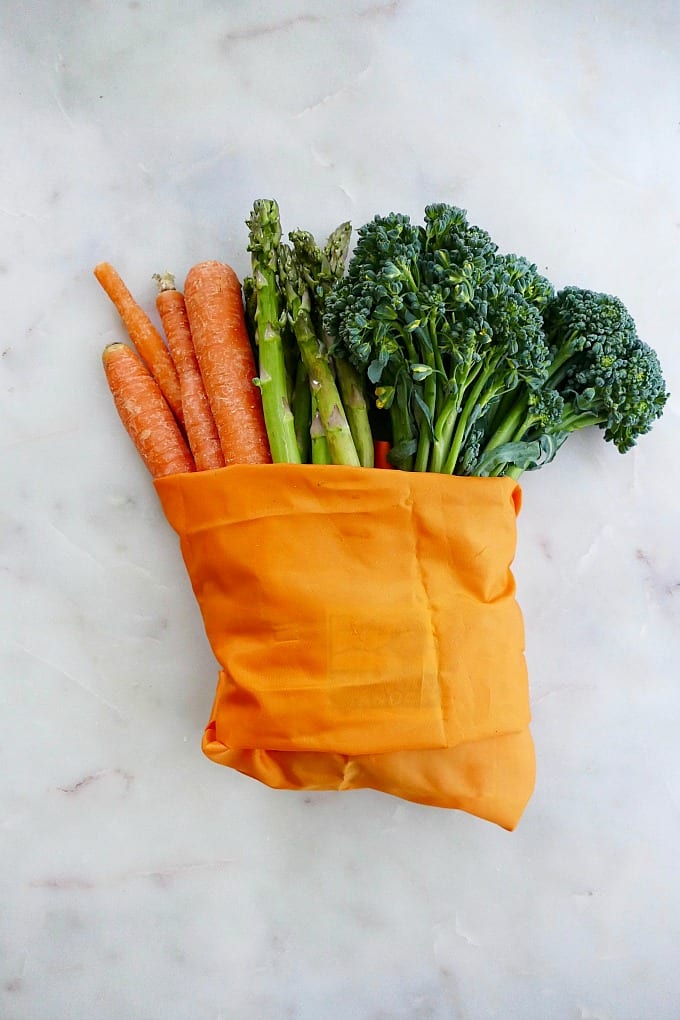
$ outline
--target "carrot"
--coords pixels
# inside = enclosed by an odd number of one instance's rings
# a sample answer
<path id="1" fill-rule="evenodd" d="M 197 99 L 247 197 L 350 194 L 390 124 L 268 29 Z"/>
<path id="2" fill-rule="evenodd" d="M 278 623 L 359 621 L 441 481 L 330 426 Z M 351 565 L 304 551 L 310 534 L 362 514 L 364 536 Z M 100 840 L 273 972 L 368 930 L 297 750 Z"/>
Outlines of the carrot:
<path id="1" fill-rule="evenodd" d="M 130 347 L 122 343 L 112 343 L 104 349 L 102 359 L 108 383 L 121 420 L 148 469 L 154 478 L 176 473 L 195 471 L 194 462 L 176 421 L 158 385 L 140 359 Z"/>
<path id="2" fill-rule="evenodd" d="M 376 440 L 374 444 L 375 468 L 390 469 L 393 468 L 388 459 L 388 455 L 390 450 L 390 443 L 386 441 Z"/>
<path id="3" fill-rule="evenodd" d="M 241 286 L 238 278 L 230 266 L 214 261 L 198 263 L 190 269 L 185 282 L 184 297 L 196 354 L 205 388 L 218 432 L 226 464 L 247 463 L 271 463 L 271 458 L 259 391 L 254 382 L 256 368 L 245 321 Z"/>
<path id="4" fill-rule="evenodd" d="M 179 377 L 181 398 L 186 434 L 198 471 L 223 467 L 225 463 L 217 430 L 208 401 L 195 352 L 183 294 L 176 289 L 173 274 L 154 274 L 159 288 L 156 303 L 167 341 Z"/>
<path id="5" fill-rule="evenodd" d="M 138 353 L 155 379 L 178 421 L 183 424 L 180 386 L 176 368 L 160 334 L 144 311 L 135 300 L 115 268 L 108 263 L 102 262 L 95 267 L 94 274 L 116 308 Z"/>

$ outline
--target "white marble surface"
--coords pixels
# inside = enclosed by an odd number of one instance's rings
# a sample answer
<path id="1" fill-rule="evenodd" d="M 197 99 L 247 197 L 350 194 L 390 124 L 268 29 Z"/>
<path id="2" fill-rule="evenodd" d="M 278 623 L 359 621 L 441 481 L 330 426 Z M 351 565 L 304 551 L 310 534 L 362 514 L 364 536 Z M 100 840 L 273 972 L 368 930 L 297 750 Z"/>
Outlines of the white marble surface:
<path id="1" fill-rule="evenodd" d="M 99 351 L 122 330 L 90 273 L 97 260 L 110 259 L 152 310 L 152 273 L 218 257 L 246 269 L 244 220 L 254 197 L 278 197 L 287 224 L 325 233 L 348 216 L 357 226 L 378 211 L 420 212 L 429 200 L 461 204 L 505 246 L 531 256 L 558 285 L 575 282 L 620 294 L 662 359 L 670 389 L 680 394 L 680 69 L 680 10 L 675 2 L 441 3 L 400 0 L 124 3 L 5 0 L 1 10 L 0 73 L 3 118 L 1 176 L 2 400 L 0 822 L 0 1015 L 5 1020 L 337 1020 L 448 1020 L 452 1018 L 671 1020 L 680 1016 L 679 719 L 680 550 L 677 503 L 680 432 L 677 396 L 652 434 L 624 459 L 593 434 L 571 440 L 553 465 L 525 480 L 516 573 L 526 623 L 538 770 L 536 794 L 513 835 L 469 816 L 411 805 L 370 792 L 308 796 L 273 792 L 207 761 L 198 746 L 214 689 L 215 669 L 177 549 L 147 476 L 117 422 L 100 368 Z"/>

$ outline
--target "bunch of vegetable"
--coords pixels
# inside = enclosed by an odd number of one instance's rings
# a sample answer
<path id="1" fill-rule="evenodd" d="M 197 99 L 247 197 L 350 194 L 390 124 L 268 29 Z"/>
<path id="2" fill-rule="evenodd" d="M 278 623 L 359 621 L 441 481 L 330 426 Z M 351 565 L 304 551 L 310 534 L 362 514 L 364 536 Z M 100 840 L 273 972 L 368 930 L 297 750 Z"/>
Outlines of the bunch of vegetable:
<path id="1" fill-rule="evenodd" d="M 351 228 L 347 222 L 336 229 L 322 248 L 307 231 L 294 231 L 283 241 L 278 205 L 274 201 L 257 200 L 247 221 L 252 272 L 242 283 L 225 263 L 204 262 L 189 270 L 182 295 L 169 274 L 158 276 L 157 304 L 165 341 L 109 263 L 97 265 L 95 275 L 115 304 L 137 351 L 118 343 L 107 346 L 103 358 L 108 381 L 123 422 L 153 476 L 240 463 L 310 463 L 374 467 L 387 445 L 389 465 L 398 469 L 482 476 L 519 475 L 548 463 L 573 431 L 597 425 L 620 452 L 627 452 L 662 413 L 668 396 L 656 353 L 638 337 L 634 321 L 618 298 L 571 286 L 557 292 L 525 257 L 501 253 L 486 231 L 470 224 L 463 210 L 443 203 L 426 207 L 423 226 L 398 213 L 377 217 L 359 229 L 357 246 L 347 262 Z"/>
<path id="2" fill-rule="evenodd" d="M 667 397 L 657 355 L 638 338 L 633 320 L 617 298 L 569 286 L 557 294 L 533 264 L 515 254 L 501 254 L 485 230 L 470 225 L 463 210 L 440 204 L 426 207 L 424 226 L 416 226 L 399 213 L 377 218 L 359 230 L 359 240 L 345 278 L 337 284 L 327 303 L 326 325 L 341 351 L 372 383 L 378 405 L 389 410 L 394 443 L 390 458 L 396 467 L 469 475 L 518 475 L 550 461 L 570 433 L 587 425 L 599 425 L 622 452 L 627 451 L 661 413 Z"/>

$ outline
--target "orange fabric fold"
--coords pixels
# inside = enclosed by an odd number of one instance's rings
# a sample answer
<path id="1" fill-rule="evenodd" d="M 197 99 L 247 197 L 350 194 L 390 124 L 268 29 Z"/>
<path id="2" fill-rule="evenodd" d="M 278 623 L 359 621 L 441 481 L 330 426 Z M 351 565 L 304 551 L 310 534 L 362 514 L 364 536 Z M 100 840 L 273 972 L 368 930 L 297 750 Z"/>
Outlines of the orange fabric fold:
<path id="1" fill-rule="evenodd" d="M 467 478 L 346 467 L 278 464 L 237 466 L 158 479 L 155 484 L 166 516 L 176 532 L 212 648 L 221 668 L 216 698 L 202 745 L 207 756 L 274 787 L 293 789 L 348 789 L 370 787 L 414 801 L 466 810 L 513 829 L 534 787 L 534 764 L 522 622 L 512 572 L 521 489 L 512 479 Z"/>

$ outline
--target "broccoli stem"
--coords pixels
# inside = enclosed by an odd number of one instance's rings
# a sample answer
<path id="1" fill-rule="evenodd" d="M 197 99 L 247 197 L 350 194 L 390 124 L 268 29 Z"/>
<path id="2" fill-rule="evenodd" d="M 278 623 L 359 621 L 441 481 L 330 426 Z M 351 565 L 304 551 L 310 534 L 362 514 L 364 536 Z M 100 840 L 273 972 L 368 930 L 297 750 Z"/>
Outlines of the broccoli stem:
<path id="1" fill-rule="evenodd" d="M 277 252 L 281 233 L 278 207 L 275 201 L 256 200 L 248 223 L 250 238 L 249 248 L 252 260 L 252 276 L 254 281 L 256 300 L 255 320 L 259 363 L 258 385 L 261 392 L 264 416 L 273 462 L 300 463 L 300 455 L 295 432 L 295 424 L 289 401 L 289 386 L 280 327 L 281 310 L 277 282 Z"/>
<path id="2" fill-rule="evenodd" d="M 525 390 L 518 398 L 514 393 L 506 395 L 494 418 L 494 428 L 483 450 L 484 455 L 497 447 L 511 441 L 520 442 L 534 422 L 533 417 L 529 415 L 529 395 Z M 572 342 L 567 342 L 559 350 L 553 359 L 543 384 L 545 386 L 555 386 L 563 377 L 567 370 L 568 362 L 573 353 Z M 568 428 L 564 431 L 572 431 Z"/>
<path id="3" fill-rule="evenodd" d="M 403 375 L 399 376 L 395 382 L 395 397 L 389 409 L 392 433 L 392 447 L 394 452 L 398 454 L 399 460 L 398 467 L 403 470 L 413 470 L 413 453 L 403 453 L 414 441 L 414 432 L 409 407 L 408 394 Z"/>
<path id="4" fill-rule="evenodd" d="M 431 472 L 446 473 L 445 463 L 450 448 L 463 401 L 465 391 L 478 377 L 482 367 L 481 361 L 474 363 L 470 360 L 466 364 L 465 370 L 461 375 L 461 380 L 456 380 L 453 391 L 444 403 L 435 423 L 435 437 L 430 468 Z"/>
<path id="5" fill-rule="evenodd" d="M 487 441 L 495 432 L 496 428 L 503 422 L 514 406 L 517 399 L 517 389 L 507 391 L 501 398 L 500 398 L 488 416 L 485 433 Z"/>
<path id="6" fill-rule="evenodd" d="M 450 448 L 442 469 L 444 473 L 453 474 L 466 436 L 469 422 L 473 413 L 477 409 L 482 409 L 495 395 L 494 390 L 489 393 L 480 405 L 480 398 L 486 387 L 490 378 L 492 378 L 497 367 L 495 360 L 478 375 L 476 381 L 468 395 L 458 417 Z"/>
<path id="7" fill-rule="evenodd" d="M 565 409 L 559 424 L 559 431 L 564 432 L 573 432 L 586 427 L 602 424 L 606 421 L 606 416 L 604 415 L 580 411 L 566 404 Z"/>
<path id="8" fill-rule="evenodd" d="M 428 325 L 428 329 L 431 340 L 434 367 L 440 379 L 446 378 L 446 374 L 439 345 L 436 324 L 436 313 L 433 309 Z M 433 416 L 433 420 L 437 419 L 441 411 L 444 398 L 444 389 L 441 385 L 437 385 L 436 390 L 436 398 Z"/>
<path id="9" fill-rule="evenodd" d="M 422 355 L 423 363 L 431 369 L 431 373 L 425 380 L 423 386 L 423 398 L 429 414 L 429 421 L 421 411 L 422 419 L 420 423 L 420 429 L 414 469 L 418 471 L 427 471 L 432 443 L 433 426 L 436 410 L 438 392 L 435 357 L 432 345 L 427 338 L 422 344 Z"/>
<path id="10" fill-rule="evenodd" d="M 567 364 L 573 355 L 575 350 L 575 343 L 578 341 L 579 335 L 578 331 L 571 331 L 568 335 L 558 338 L 559 346 L 555 355 L 552 360 L 548 373 L 546 381 L 554 385 L 565 373 Z"/>
<path id="11" fill-rule="evenodd" d="M 529 402 L 529 397 L 527 393 L 523 393 L 514 404 L 496 428 L 484 447 L 482 455 L 489 453 L 495 448 L 508 442 L 521 440 L 530 424 L 530 418 L 528 414 Z"/>

